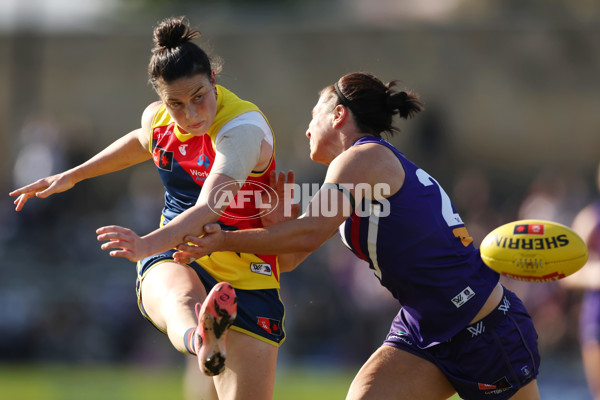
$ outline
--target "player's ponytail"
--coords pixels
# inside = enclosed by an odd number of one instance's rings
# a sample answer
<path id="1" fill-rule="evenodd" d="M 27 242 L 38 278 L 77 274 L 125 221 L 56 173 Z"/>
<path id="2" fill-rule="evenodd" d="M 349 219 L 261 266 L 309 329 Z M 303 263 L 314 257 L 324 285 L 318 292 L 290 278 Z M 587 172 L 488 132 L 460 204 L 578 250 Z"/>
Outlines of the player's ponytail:
<path id="1" fill-rule="evenodd" d="M 172 17 L 161 21 L 154 29 L 153 36 L 154 46 L 148 69 L 149 81 L 156 90 L 159 80 L 169 83 L 179 78 L 192 76 L 198 74 L 205 74 L 210 77 L 214 70 L 217 74 L 220 68 L 218 64 L 213 65 L 208 55 L 198 46 L 192 40 L 201 36 L 201 33 L 190 28 L 185 17 Z"/>
<path id="2" fill-rule="evenodd" d="M 347 107 L 352 113 L 359 130 L 381 138 L 383 133 L 393 134 L 400 131 L 397 127 L 393 126 L 393 116 L 398 115 L 405 119 L 411 118 L 425 108 L 416 93 L 408 91 L 395 92 L 393 88 L 397 81 L 392 81 L 386 84 L 372 74 L 360 72 L 346 74 L 333 85 L 327 87 L 337 98 L 336 105 L 341 104 Z"/>
<path id="3" fill-rule="evenodd" d="M 392 81 L 385 86 L 389 89 L 386 92 L 387 97 L 386 104 L 389 112 L 393 114 L 399 114 L 400 117 L 404 119 L 408 119 L 413 117 L 425 108 L 419 98 L 418 94 L 410 91 L 393 92 L 391 88 L 396 84 L 396 81 Z"/>

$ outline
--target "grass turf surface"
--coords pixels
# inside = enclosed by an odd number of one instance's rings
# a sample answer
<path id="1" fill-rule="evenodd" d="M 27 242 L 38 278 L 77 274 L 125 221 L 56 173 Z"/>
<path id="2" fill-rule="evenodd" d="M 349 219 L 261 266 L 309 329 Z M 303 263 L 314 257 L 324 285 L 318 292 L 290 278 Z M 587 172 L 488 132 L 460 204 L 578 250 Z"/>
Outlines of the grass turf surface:
<path id="1" fill-rule="evenodd" d="M 0 364 L 0 398 L 15 400 L 160 400 L 168 399 L 183 400 L 182 379 L 183 370 L 178 368 L 168 369 L 144 368 L 128 366 L 47 365 Z M 273 400 L 319 400 L 344 399 L 348 388 L 355 374 L 355 370 L 317 370 L 281 368 L 277 375 Z M 457 396 L 452 400 L 460 400 Z"/>

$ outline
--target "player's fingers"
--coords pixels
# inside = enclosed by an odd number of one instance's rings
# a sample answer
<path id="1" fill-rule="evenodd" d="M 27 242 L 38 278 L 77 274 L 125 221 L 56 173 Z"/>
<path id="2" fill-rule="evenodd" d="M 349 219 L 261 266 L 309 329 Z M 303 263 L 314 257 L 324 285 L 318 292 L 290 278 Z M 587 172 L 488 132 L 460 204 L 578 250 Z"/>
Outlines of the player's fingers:
<path id="1" fill-rule="evenodd" d="M 128 234 L 132 232 L 129 228 L 125 228 L 120 226 L 112 225 L 108 226 L 104 226 L 97 229 L 96 232 L 98 234 L 108 233 L 115 232 L 124 234 Z"/>
<path id="2" fill-rule="evenodd" d="M 191 253 L 187 252 L 180 251 L 175 253 L 174 254 L 174 260 L 179 263 L 185 264 L 189 264 L 197 259 L 197 256 Z"/>
<path id="3" fill-rule="evenodd" d="M 108 233 L 103 233 L 98 235 L 97 238 L 98 241 L 116 241 L 121 239 L 125 239 L 122 234 L 115 232 L 106 232 Z"/>
<path id="4" fill-rule="evenodd" d="M 292 217 L 297 218 L 300 212 L 300 204 L 292 204 L 291 210 L 292 212 Z"/>
<path id="5" fill-rule="evenodd" d="M 21 195 L 20 195 L 15 202 L 16 206 L 17 204 L 16 210 L 19 211 L 22 209 L 27 201 L 32 198 L 35 197 L 35 193 L 25 193 Z"/>
<path id="6" fill-rule="evenodd" d="M 188 264 L 194 261 L 195 261 L 195 259 L 191 254 L 183 252 L 177 252 L 173 254 L 174 261 L 183 264 Z"/>
<path id="7" fill-rule="evenodd" d="M 188 242 L 187 243 L 183 243 L 176 246 L 176 249 L 180 251 L 179 252 L 174 254 L 175 257 L 180 252 L 188 252 L 195 246 L 191 245 L 190 244 L 191 240 L 189 240 L 186 238 L 184 239 Z"/>
<path id="8" fill-rule="evenodd" d="M 184 243 L 186 244 L 181 244 L 176 247 L 185 257 L 191 257 L 196 258 L 202 255 L 205 255 L 204 250 L 202 250 L 202 248 L 190 243 Z"/>
<path id="9" fill-rule="evenodd" d="M 130 247 L 130 243 L 128 241 L 122 240 L 112 240 L 107 242 L 106 242 L 101 245 L 101 249 L 104 250 L 120 248 L 125 249 Z"/>
<path id="10" fill-rule="evenodd" d="M 49 185 L 48 178 L 42 178 L 32 183 L 20 188 L 13 191 L 8 194 L 14 196 L 24 194 L 28 194 L 32 197 L 38 192 L 46 189 Z"/>
<path id="11" fill-rule="evenodd" d="M 116 250 L 108 252 L 110 253 L 108 254 L 113 257 L 120 257 L 129 259 L 130 261 L 134 261 L 133 254 L 131 251 L 127 250 Z"/>
<path id="12" fill-rule="evenodd" d="M 29 198 L 30 197 L 25 194 L 21 194 L 14 202 L 15 206 L 16 204 L 15 210 L 17 211 L 21 211 L 24 206 L 26 202 Z"/>
<path id="13" fill-rule="evenodd" d="M 283 172 L 279 172 L 278 177 L 276 184 L 276 188 L 277 192 L 283 193 L 284 191 L 285 186 L 286 182 L 286 174 Z"/>
<path id="14" fill-rule="evenodd" d="M 98 241 L 110 240 L 114 241 L 115 240 L 124 240 L 133 238 L 132 231 L 126 228 L 115 227 L 118 229 L 109 229 L 112 227 L 106 227 L 106 229 L 100 228 L 96 231 L 98 235 L 97 238 Z"/>
<path id="15" fill-rule="evenodd" d="M 9 196 L 17 196 L 34 191 L 35 193 L 35 186 L 37 186 L 37 181 L 36 183 L 28 185 L 18 189 L 9 192 Z"/>
<path id="16" fill-rule="evenodd" d="M 295 175 L 294 173 L 291 169 L 287 174 L 285 187 L 285 191 L 286 197 L 293 198 L 294 193 L 295 179 Z"/>
<path id="17" fill-rule="evenodd" d="M 295 174 L 293 170 L 289 170 L 287 174 L 287 183 L 290 184 L 294 184 L 295 182 Z"/>
<path id="18" fill-rule="evenodd" d="M 191 235 L 188 235 L 184 237 L 184 241 L 188 243 L 192 243 L 195 244 L 199 243 L 200 239 L 199 237 Z M 179 245 L 181 246 L 185 245 L 183 244 Z M 176 247 L 179 248 L 179 247 L 180 246 Z"/>
<path id="19" fill-rule="evenodd" d="M 21 211 L 24 206 L 25 202 L 26 204 L 27 199 L 21 196 L 13 203 L 16 205 L 15 208 L 16 211 Z"/>
<path id="20" fill-rule="evenodd" d="M 186 244 L 182 244 L 177 246 L 177 250 L 180 252 L 175 253 L 174 257 L 180 257 L 181 259 L 188 258 L 196 259 L 200 257 L 204 256 L 208 254 L 208 252 L 199 247 L 192 245 Z"/>

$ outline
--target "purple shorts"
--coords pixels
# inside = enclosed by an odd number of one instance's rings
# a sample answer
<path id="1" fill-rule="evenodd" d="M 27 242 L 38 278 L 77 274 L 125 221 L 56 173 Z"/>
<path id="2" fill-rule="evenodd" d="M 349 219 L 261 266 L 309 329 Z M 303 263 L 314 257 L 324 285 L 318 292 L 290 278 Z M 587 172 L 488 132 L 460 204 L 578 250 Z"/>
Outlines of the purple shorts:
<path id="1" fill-rule="evenodd" d="M 600 290 L 589 290 L 586 291 L 582 300 L 581 309 L 579 320 L 579 332 L 580 340 L 582 344 L 593 342 L 600 343 Z"/>
<path id="2" fill-rule="evenodd" d="M 540 359 L 537 343 L 537 335 L 531 318 L 519 298 L 504 287 L 504 296 L 497 308 L 481 320 L 465 328 L 450 340 L 424 349 L 417 347 L 399 317 L 395 318 L 384 344 L 412 353 L 435 364 L 444 374 L 462 398 L 469 399 L 501 400 L 510 398 L 521 388 L 537 377 Z"/>

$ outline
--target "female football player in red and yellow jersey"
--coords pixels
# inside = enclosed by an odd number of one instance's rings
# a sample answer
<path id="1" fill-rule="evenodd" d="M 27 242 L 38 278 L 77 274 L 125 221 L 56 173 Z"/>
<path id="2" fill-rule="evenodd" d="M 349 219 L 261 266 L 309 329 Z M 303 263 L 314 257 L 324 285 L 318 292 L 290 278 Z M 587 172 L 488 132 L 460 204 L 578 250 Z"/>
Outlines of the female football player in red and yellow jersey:
<path id="1" fill-rule="evenodd" d="M 385 84 L 375 76 L 365 73 L 350 73 L 321 91 L 306 133 L 310 143 L 310 158 L 328 166 L 324 184 L 311 201 L 302 217 L 264 228 L 225 232 L 215 224 L 207 225 L 205 237 L 186 237 L 187 244 L 180 245 L 175 259 L 200 256 L 218 250 L 246 251 L 250 248 L 276 254 L 314 251 L 338 231 L 345 245 L 369 266 L 379 281 L 398 300 L 400 308 L 381 347 L 374 352 L 359 371 L 350 387 L 347 400 L 411 399 L 438 400 L 446 399 L 456 393 L 466 399 L 504 400 L 510 398 L 522 400 L 540 400 L 536 380 L 540 359 L 537 344 L 537 334 L 530 317 L 518 297 L 499 283 L 499 274 L 486 266 L 447 194 L 436 180 L 382 137 L 382 133 L 393 133 L 398 130 L 392 125 L 394 114 L 406 119 L 423 110 L 423 105 L 415 93 L 395 90 L 395 81 Z"/>
<path id="2" fill-rule="evenodd" d="M 108 241 L 101 246 L 112 255 L 138 262 L 137 294 L 139 307 L 143 315 L 168 337 L 174 347 L 183 353 L 196 354 L 200 369 L 205 375 L 212 376 L 219 398 L 236 399 L 272 399 L 278 347 L 284 340 L 284 308 L 279 295 L 279 257 L 264 254 L 221 252 L 183 265 L 173 261 L 174 246 L 182 242 L 183 233 L 196 232 L 200 234 L 205 223 L 218 222 L 223 229 L 232 230 L 261 227 L 267 218 L 259 203 L 270 187 L 274 174 L 274 137 L 267 120 L 257 106 L 240 98 L 215 82 L 218 69 L 203 50 L 191 41 L 200 34 L 190 28 L 184 18 L 168 18 L 154 29 L 155 46 L 148 70 L 150 82 L 161 100 L 148 105 L 141 118 L 141 127 L 125 135 L 83 164 L 59 174 L 44 178 L 12 192 L 18 212 L 33 197 L 44 198 L 70 189 L 80 181 L 126 168 L 153 159 L 166 190 L 160 228 L 143 237 L 124 227 L 108 226 L 97 229 L 98 240 Z M 227 336 L 227 361 L 225 365 L 225 340 Z"/>

